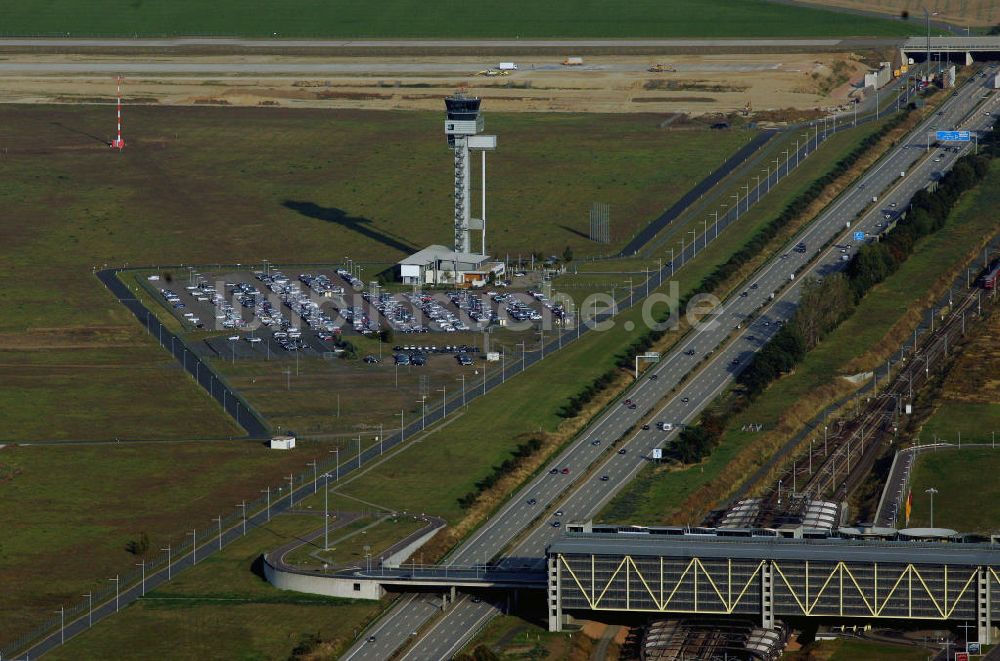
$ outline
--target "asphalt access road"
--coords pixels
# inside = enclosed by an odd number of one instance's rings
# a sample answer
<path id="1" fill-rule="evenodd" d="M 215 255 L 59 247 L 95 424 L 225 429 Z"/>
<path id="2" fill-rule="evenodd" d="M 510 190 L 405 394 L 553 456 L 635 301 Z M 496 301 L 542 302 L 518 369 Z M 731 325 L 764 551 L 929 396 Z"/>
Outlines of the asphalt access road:
<path id="1" fill-rule="evenodd" d="M 507 548 L 526 528 L 531 531 L 502 561 L 510 566 L 544 564 L 544 548 L 561 533 L 545 510 L 556 507 L 564 512 L 561 521 L 585 520 L 591 517 L 648 462 L 652 449 L 664 446 L 677 432 L 664 433 L 654 429 L 635 432 L 624 442 L 609 450 L 609 445 L 643 420 L 687 423 L 726 387 L 758 348 L 770 338 L 795 309 L 804 275 L 826 275 L 843 267 L 841 245 L 852 255 L 857 246 L 851 239 L 854 231 L 876 232 L 888 209 L 902 209 L 910 197 L 972 147 L 967 145 L 957 154 L 947 153 L 920 161 L 924 154 L 925 132 L 934 128 L 982 128 L 993 120 L 978 109 L 968 122 L 962 122 L 983 95 L 982 79 L 975 79 L 946 101 L 940 113 L 929 116 L 902 142 L 789 243 L 787 252 L 775 258 L 751 277 L 748 288 L 725 301 L 713 327 L 690 334 L 634 387 L 627 397 L 638 404 L 636 410 L 623 406 L 606 412 L 546 468 L 569 469 L 569 475 L 541 473 L 447 560 L 460 564 L 480 563 Z M 497 604 L 460 600 L 430 630 L 436 635 L 421 637 L 404 658 L 447 658 L 499 610 Z M 363 640 L 345 658 L 378 659 L 408 642 L 416 614 L 403 605 L 395 608 L 379 624 L 383 633 L 369 648 Z M 705 356 L 710 356 L 697 376 L 684 384 L 661 406 L 656 406 Z M 593 472 L 581 484 L 574 483 L 574 477 L 594 465 Z M 804 254 L 791 249 L 800 242 L 808 246 Z M 870 203 L 873 195 L 880 197 L 877 206 Z M 989 108 L 996 108 L 996 96 L 989 101 Z M 835 245 L 821 249 L 831 239 Z"/>

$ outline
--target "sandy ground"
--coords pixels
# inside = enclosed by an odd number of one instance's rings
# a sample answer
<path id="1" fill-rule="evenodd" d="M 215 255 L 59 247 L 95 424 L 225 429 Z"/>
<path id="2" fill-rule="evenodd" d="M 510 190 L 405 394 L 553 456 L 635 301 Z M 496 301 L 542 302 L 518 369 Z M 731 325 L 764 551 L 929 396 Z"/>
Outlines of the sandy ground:
<path id="1" fill-rule="evenodd" d="M 259 106 L 440 110 L 441 97 L 459 88 L 488 100 L 490 109 L 499 112 L 660 112 L 696 115 L 741 111 L 748 102 L 754 111 L 830 109 L 844 104 L 867 68 L 856 54 L 837 53 L 714 55 L 676 55 L 656 61 L 647 56 L 592 56 L 580 67 L 560 66 L 560 59 L 533 56 L 518 62 L 519 70 L 505 77 L 488 77 L 475 74 L 497 63 L 474 58 L 442 57 L 400 58 L 326 58 L 281 56 L 145 57 L 140 60 L 88 55 L 11 55 L 0 58 L 0 103 L 113 102 L 115 73 L 124 72 L 126 102 L 171 105 L 209 104 Z M 653 63 L 668 65 L 677 71 L 652 74 L 646 70 Z M 839 78 L 832 70 L 841 61 Z"/>
<path id="2" fill-rule="evenodd" d="M 898 17 L 902 11 L 908 11 L 911 19 L 918 27 L 924 18 L 923 6 L 937 13 L 934 20 L 943 20 L 958 26 L 985 27 L 1000 24 L 1000 3 L 996 0 L 939 0 L 929 3 L 924 0 L 803 0 L 809 4 L 881 12 Z"/>

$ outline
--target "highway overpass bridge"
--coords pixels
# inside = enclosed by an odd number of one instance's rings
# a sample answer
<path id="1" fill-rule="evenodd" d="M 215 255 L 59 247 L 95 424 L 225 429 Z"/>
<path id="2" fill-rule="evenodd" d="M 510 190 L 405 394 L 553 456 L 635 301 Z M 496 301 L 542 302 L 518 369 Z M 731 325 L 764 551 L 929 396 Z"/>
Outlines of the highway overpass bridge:
<path id="1" fill-rule="evenodd" d="M 906 62 L 908 58 L 913 58 L 917 62 L 923 62 L 940 58 L 946 61 L 959 64 L 971 64 L 975 61 L 1000 60 L 1000 36 L 972 36 L 968 37 L 932 37 L 928 40 L 924 37 L 912 37 L 906 40 L 900 49 L 902 62 Z"/>
<path id="2" fill-rule="evenodd" d="M 980 643 L 994 641 L 993 622 L 1000 624 L 1000 599 L 995 604 L 991 594 L 1000 589 L 1000 539 L 976 541 L 952 531 L 937 529 L 840 528 L 836 531 L 804 528 L 769 529 L 590 526 L 577 523 L 547 549 L 544 569 L 535 558 L 506 559 L 502 563 L 465 566 L 425 565 L 382 566 L 333 573 L 315 569 L 299 569 L 264 557 L 265 576 L 278 588 L 347 598 L 379 599 L 389 590 L 442 591 L 444 607 L 458 590 L 547 590 L 549 629 L 559 632 L 572 615 L 592 617 L 599 612 L 662 616 L 731 616 L 754 619 L 770 629 L 786 618 L 817 617 L 976 623 Z"/>

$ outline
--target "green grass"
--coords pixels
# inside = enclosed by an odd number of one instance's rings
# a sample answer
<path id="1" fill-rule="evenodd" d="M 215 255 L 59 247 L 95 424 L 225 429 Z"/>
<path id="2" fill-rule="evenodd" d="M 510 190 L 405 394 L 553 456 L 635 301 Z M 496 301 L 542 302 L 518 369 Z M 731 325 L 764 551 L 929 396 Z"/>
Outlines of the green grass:
<path id="1" fill-rule="evenodd" d="M 292 515 L 282 515 L 227 546 L 220 552 L 200 561 L 198 565 L 177 575 L 174 580 L 116 615 L 111 626 L 103 624 L 71 640 L 63 647 L 48 654 L 54 659 L 141 658 L 199 659 L 211 658 L 252 659 L 288 658 L 303 634 L 318 634 L 324 642 L 323 652 L 333 657 L 355 638 L 355 633 L 384 606 L 380 603 L 330 598 L 275 589 L 252 569 L 261 551 L 268 550 L 322 526 L 320 518 Z"/>
<path id="2" fill-rule="evenodd" d="M 386 0 L 376 6 L 339 0 L 298 0 L 289 6 L 260 1 L 220 0 L 207 7 L 193 0 L 176 0 L 168 4 L 107 0 L 82 5 L 71 0 L 50 0 L 41 7 L 23 1 L 6 8 L 4 33 L 18 35 L 51 34 L 79 36 L 94 35 L 153 35 L 178 34 L 301 37 L 305 36 L 403 38 L 434 37 L 440 38 L 649 37 L 877 36 L 910 34 L 915 30 L 905 22 L 753 0 L 637 0 L 624 4 L 584 3 L 559 0 L 540 4 L 526 0 L 487 0 L 477 4 L 475 13 L 459 0 L 438 0 L 430 4 L 411 0 Z"/>
<path id="3" fill-rule="evenodd" d="M 107 107 L 0 106 L 0 144 L 4 145 L 0 194 L 4 286 L 0 296 L 0 412 L 4 442 L 54 438 L 147 439 L 223 438 L 239 432 L 222 412 L 141 329 L 91 273 L 103 264 L 179 264 L 332 262 L 348 255 L 365 262 L 394 262 L 407 248 L 448 239 L 450 157 L 440 135 L 440 113 L 345 112 L 256 109 L 135 107 L 129 115 L 133 136 L 125 153 L 113 153 L 100 141 L 110 126 Z M 306 450 L 276 456 L 258 445 L 216 443 L 151 446 L 6 447 L 1 455 L 13 476 L 0 481 L 4 586 L 3 635 L 14 636 L 81 591 L 83 581 L 114 574 L 132 564 L 123 544 L 145 530 L 156 544 L 181 537 L 192 521 L 201 524 L 314 457 Z M 489 127 L 508 137 L 491 164 L 494 246 L 512 251 L 523 245 L 559 254 L 568 242 L 581 254 L 589 242 L 561 225 L 584 231 L 590 199 L 608 200 L 621 215 L 620 227 L 639 226 L 678 198 L 699 177 L 719 164 L 751 134 L 660 130 L 656 116 L 542 115 L 488 115 Z M 553 412 L 587 371 L 569 373 L 561 391 L 535 407 L 548 406 L 547 425 L 559 422 Z M 332 392 L 306 413 L 316 419 L 334 413 Z M 345 388 L 342 408 L 361 407 L 359 393 Z M 286 199 L 317 204 L 301 213 L 284 205 Z M 670 167 L 679 152 L 691 166 L 691 171 Z M 507 451 L 501 447 L 490 450 L 486 463 Z M 613 353 L 611 341 L 594 349 Z M 461 387 L 451 376 L 448 391 Z"/>
<path id="4" fill-rule="evenodd" d="M 0 518 L 4 523 L 4 534 L 0 538 L 0 582 L 5 586 L 0 611 L 2 639 L 28 629 L 41 620 L 48 619 L 52 609 L 76 599 L 94 582 L 132 569 L 135 558 L 125 550 L 125 544 L 146 531 L 154 548 L 180 543 L 191 526 L 207 527 L 214 516 L 234 512 L 234 503 L 255 495 L 264 483 L 277 484 L 292 471 L 304 470 L 304 463 L 324 450 L 311 455 L 305 448 L 288 453 L 271 453 L 256 443 L 159 443 L 139 445 L 115 445 L 7 447 L 0 450 Z M 322 524 L 313 519 L 308 524 L 315 528 Z"/>
<path id="5" fill-rule="evenodd" d="M 374 558 L 397 542 L 426 525 L 425 521 L 411 517 L 400 516 L 396 518 L 373 519 L 368 517 L 330 534 L 330 550 L 322 551 L 323 539 L 319 538 L 289 554 L 286 559 L 290 562 L 307 566 L 316 566 L 322 562 L 329 563 L 331 567 L 348 566 L 365 566 L 365 546 L 369 546 L 369 554 Z"/>
<path id="6" fill-rule="evenodd" d="M 801 653 L 787 653 L 781 656 L 782 661 L 798 661 L 802 659 L 821 659 L 825 661 L 855 661 L 859 659 L 873 659 L 897 661 L 924 661 L 929 655 L 928 650 L 920 647 L 897 645 L 859 640 L 840 639 L 838 640 L 820 641 L 809 647 L 811 655 L 807 656 Z"/>
<path id="7" fill-rule="evenodd" d="M 913 469 L 910 486 L 913 496 L 913 505 L 909 526 L 914 527 L 925 527 L 930 525 L 930 496 L 925 490 L 932 487 L 939 491 L 934 496 L 934 525 L 964 532 L 994 532 L 1000 529 L 1000 482 L 992 478 L 1000 468 L 1000 449 L 963 447 L 920 454 Z M 975 492 L 975 506 L 970 505 L 970 490 Z"/>
<path id="8" fill-rule="evenodd" d="M 702 464 L 675 471 L 650 467 L 641 471 L 636 480 L 611 501 L 600 516 L 607 521 L 638 523 L 661 523 L 669 520 L 673 511 L 696 488 L 710 481 L 745 447 L 754 444 L 756 433 L 741 430 L 746 423 L 763 424 L 765 430 L 773 427 L 791 404 L 807 393 L 837 377 L 842 366 L 877 343 L 893 325 L 925 291 L 913 282 L 930 283 L 973 249 L 982 236 L 996 230 L 994 210 L 1000 202 L 1000 164 L 994 163 L 988 179 L 974 192 L 967 195 L 959 204 L 946 227 L 924 241 L 898 272 L 872 290 L 862 301 L 852 316 L 810 353 L 794 372 L 775 383 L 745 411 L 734 417 L 718 449 Z M 754 460 L 761 464 L 769 458 L 765 453 Z"/>
<path id="9" fill-rule="evenodd" d="M 1000 403 L 984 403 L 945 399 L 921 428 L 921 440 L 926 443 L 938 439 L 954 443 L 958 442 L 960 433 L 962 443 L 992 443 L 994 439 L 1000 442 Z"/>
<path id="10" fill-rule="evenodd" d="M 611 330 L 592 334 L 531 368 L 526 378 L 518 378 L 500 387 L 493 396 L 470 403 L 467 410 L 444 429 L 428 436 L 421 449 L 404 453 L 405 460 L 386 462 L 343 488 L 344 493 L 374 498 L 381 506 L 430 512 L 453 521 L 462 514 L 456 500 L 474 487 L 474 483 L 507 457 L 518 442 L 538 431 L 554 432 L 562 420 L 557 414 L 559 407 L 588 383 L 614 365 L 616 355 L 624 344 L 638 332 L 625 330 L 629 321 L 642 330 L 641 310 L 631 310 L 620 314 Z M 681 295 L 688 291 L 719 263 L 742 245 L 748 235 L 770 217 L 747 215 L 747 225 L 739 225 L 724 233 L 694 260 L 676 273 Z M 852 139 L 843 141 L 824 153 L 829 165 L 852 148 L 868 129 L 859 129 Z M 789 177 L 781 193 L 790 197 L 809 184 Z M 445 484 L 439 478 L 440 466 L 462 466 Z M 484 420 L 489 420 L 488 433 L 484 433 Z M 725 457 L 725 451 L 719 451 L 718 458 Z"/>

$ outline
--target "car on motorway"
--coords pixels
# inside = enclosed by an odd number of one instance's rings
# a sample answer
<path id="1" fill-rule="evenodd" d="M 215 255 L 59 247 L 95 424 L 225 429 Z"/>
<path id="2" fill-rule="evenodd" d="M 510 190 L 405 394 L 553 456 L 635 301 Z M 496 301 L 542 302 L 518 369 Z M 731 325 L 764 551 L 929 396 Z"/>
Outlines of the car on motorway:
<path id="1" fill-rule="evenodd" d="M 550 475 L 555 475 L 559 473 L 559 469 L 557 468 L 552 468 L 549 472 Z"/>
<path id="2" fill-rule="evenodd" d="M 561 471 L 562 475 L 566 475 L 570 473 L 570 469 L 568 467 L 564 467 Z"/>
<path id="3" fill-rule="evenodd" d="M 372 643 L 376 642 L 376 637 L 373 635 L 368 637 L 368 643 Z"/>
<path id="4" fill-rule="evenodd" d="M 685 396 L 681 398 L 682 403 L 687 403 L 689 402 L 689 398 Z"/>
<path id="5" fill-rule="evenodd" d="M 537 504 L 537 500 L 534 498 L 530 498 L 527 500 L 527 504 L 529 505 L 533 505 Z"/>
<path id="6" fill-rule="evenodd" d="M 684 354 L 688 356 L 692 356 L 695 355 L 695 351 L 693 349 L 689 349 L 685 351 Z"/>
<path id="7" fill-rule="evenodd" d="M 649 424 L 643 424 L 641 429 L 645 431 L 650 429 L 650 428 Z"/>
<path id="8" fill-rule="evenodd" d="M 474 603 L 481 603 L 482 599 L 482 598 L 478 596 L 474 596 L 471 598 L 471 602 Z"/>
<path id="9" fill-rule="evenodd" d="M 561 522 L 559 521 L 555 521 L 550 525 L 554 528 L 558 528 L 561 527 Z"/>
<path id="10" fill-rule="evenodd" d="M 657 425 L 658 428 L 663 431 L 672 431 L 673 427 L 672 423 L 666 422 L 658 422 Z"/>
<path id="11" fill-rule="evenodd" d="M 555 517 L 559 517 L 563 516 L 564 512 L 561 510 L 557 510 L 554 514 Z"/>
<path id="12" fill-rule="evenodd" d="M 658 375 L 657 374 L 654 374 L 650 375 L 650 377 L 651 380 L 656 380 L 658 379 Z"/>
<path id="13" fill-rule="evenodd" d="M 601 444 L 601 440 L 599 439 L 594 439 L 591 443 L 591 445 L 595 446 L 599 446 Z"/>
<path id="14" fill-rule="evenodd" d="M 608 475 L 603 475 L 600 477 L 600 481 L 605 482 L 609 481 L 609 479 L 610 479 Z"/>
<path id="15" fill-rule="evenodd" d="M 635 410 L 637 407 L 638 406 L 634 403 L 632 403 L 628 405 L 628 408 L 631 410 Z"/>
<path id="16" fill-rule="evenodd" d="M 621 448 L 618 450 L 618 454 L 620 455 L 624 455 L 627 453 L 627 449 L 625 448 Z M 645 427 L 648 428 L 648 425 Z"/>

